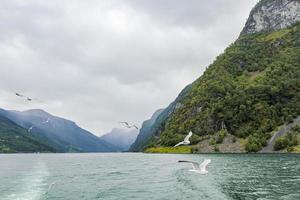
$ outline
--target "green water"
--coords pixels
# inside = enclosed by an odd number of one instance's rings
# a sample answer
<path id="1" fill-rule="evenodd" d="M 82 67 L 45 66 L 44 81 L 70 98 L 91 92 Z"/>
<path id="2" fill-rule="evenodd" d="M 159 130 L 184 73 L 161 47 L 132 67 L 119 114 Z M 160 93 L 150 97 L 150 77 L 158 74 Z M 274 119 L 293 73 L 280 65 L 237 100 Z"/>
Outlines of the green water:
<path id="1" fill-rule="evenodd" d="M 180 155 L 136 154 L 126 153 L 122 154 L 20 154 L 0 155 L 0 200 L 36 200 L 40 199 L 61 200 L 72 200 L 81 199 L 92 200 L 96 199 L 115 200 L 125 200 L 129 199 L 146 200 L 181 200 L 186 199 L 205 200 L 209 199 L 216 200 L 237 199 L 235 200 L 269 199 L 296 200 L 300 199 L 300 155 L 248 155 L 244 154 L 232 155 Z M 209 157 L 212 161 L 208 168 L 209 173 L 205 175 L 197 174 L 188 170 L 192 167 L 187 163 L 176 163 L 180 160 L 201 161 Z"/>

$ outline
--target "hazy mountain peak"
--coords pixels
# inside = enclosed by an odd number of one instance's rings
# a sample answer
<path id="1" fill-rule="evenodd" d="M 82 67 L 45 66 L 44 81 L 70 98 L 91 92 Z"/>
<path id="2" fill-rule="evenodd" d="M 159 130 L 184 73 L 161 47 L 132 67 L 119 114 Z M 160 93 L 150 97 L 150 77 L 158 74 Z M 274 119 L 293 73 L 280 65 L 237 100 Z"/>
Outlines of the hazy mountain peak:
<path id="1" fill-rule="evenodd" d="M 120 148 L 121 148 L 122 151 L 127 151 L 131 145 L 135 140 L 139 132 L 138 130 L 134 129 L 127 129 L 113 128 L 111 131 L 100 137 L 100 139 L 101 139 Z"/>

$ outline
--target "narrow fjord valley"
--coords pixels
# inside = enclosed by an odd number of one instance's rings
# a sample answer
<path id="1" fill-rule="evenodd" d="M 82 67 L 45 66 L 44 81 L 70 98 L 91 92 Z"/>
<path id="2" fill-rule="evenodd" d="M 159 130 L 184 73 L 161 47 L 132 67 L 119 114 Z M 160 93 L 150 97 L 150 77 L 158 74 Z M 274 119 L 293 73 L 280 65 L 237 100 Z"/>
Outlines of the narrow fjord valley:
<path id="1" fill-rule="evenodd" d="M 227 153 L 250 152 L 300 152 L 300 124 L 299 120 L 300 108 L 300 0 L 261 0 L 253 9 L 238 39 L 227 48 L 206 70 L 203 75 L 183 90 L 174 102 L 144 123 L 135 143 L 131 147 L 131 151 L 140 151 L 162 153 L 166 152 L 181 153 L 192 152 L 203 153 L 220 152 Z M 195 134 L 191 138 L 192 147 L 185 147 L 173 148 L 174 145 L 181 141 L 190 130 Z"/>
<path id="2" fill-rule="evenodd" d="M 245 25 L 238 38 L 220 55 L 207 67 L 203 75 L 193 82 L 185 87 L 175 100 L 164 109 L 157 110 L 149 120 L 144 121 L 139 131 L 113 128 L 111 132 L 99 137 L 77 126 L 74 122 L 53 116 L 43 110 L 35 109 L 22 112 L 0 109 L 1 122 L 0 127 L 0 152 L 118 152 L 122 151 L 160 153 L 228 153 L 251 152 L 300 152 L 300 145 L 300 21 L 300 0 L 261 0 L 252 10 Z M 190 146 L 172 148 L 173 146 L 182 140 L 189 131 L 193 132 Z"/>
<path id="3" fill-rule="evenodd" d="M 196 200 L 300 200 L 300 8 L 300 0 L 164 0 L 160 1 L 142 0 L 78 0 L 72 1 L 62 0 L 40 1 L 1 0 L 0 13 L 1 28 L 0 39 L 0 200 Z"/>

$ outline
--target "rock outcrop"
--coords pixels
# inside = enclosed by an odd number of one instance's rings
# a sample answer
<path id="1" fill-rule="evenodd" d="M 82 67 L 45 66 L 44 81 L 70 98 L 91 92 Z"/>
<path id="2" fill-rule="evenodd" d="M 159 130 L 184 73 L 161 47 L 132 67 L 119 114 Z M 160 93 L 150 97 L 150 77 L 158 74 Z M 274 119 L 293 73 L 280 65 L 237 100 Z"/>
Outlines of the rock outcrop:
<path id="1" fill-rule="evenodd" d="M 248 20 L 244 29 L 241 34 L 248 34 L 260 32 L 265 32 L 276 31 L 287 27 L 299 21 L 300 21 L 300 0 L 261 0 L 257 5 L 251 12 Z"/>

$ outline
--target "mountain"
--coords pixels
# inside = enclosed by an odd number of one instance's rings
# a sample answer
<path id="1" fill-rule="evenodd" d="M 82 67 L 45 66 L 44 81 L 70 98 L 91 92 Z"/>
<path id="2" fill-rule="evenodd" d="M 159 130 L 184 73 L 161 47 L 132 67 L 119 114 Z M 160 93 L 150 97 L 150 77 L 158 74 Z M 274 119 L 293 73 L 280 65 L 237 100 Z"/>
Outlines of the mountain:
<path id="1" fill-rule="evenodd" d="M 243 30 L 241 34 L 245 35 L 246 34 L 251 34 L 261 32 L 271 32 L 280 30 L 288 27 L 294 24 L 300 20 L 300 1 L 298 0 L 261 0 L 254 8 L 251 12 L 249 17 Z"/>
<path id="2" fill-rule="evenodd" d="M 138 130 L 134 129 L 122 129 L 114 128 L 108 133 L 107 133 L 99 138 L 101 139 L 120 148 L 121 151 L 128 151 L 131 145 L 135 140 L 138 134 Z"/>
<path id="3" fill-rule="evenodd" d="M 160 109 L 155 112 L 149 120 L 144 121 L 141 128 L 136 140 L 132 145 L 129 150 L 130 151 L 136 152 L 140 151 L 144 149 L 148 146 L 151 146 L 150 142 L 151 138 L 160 136 L 161 130 L 164 127 L 166 120 L 173 112 L 181 107 L 181 103 L 179 102 L 190 89 L 190 85 L 187 85 L 178 96 L 168 107 L 164 109 Z"/>
<path id="4" fill-rule="evenodd" d="M 0 109 L 0 115 L 5 117 L 9 119 L 20 126 L 24 128 L 33 135 L 45 138 L 48 142 L 60 152 L 104 152 L 119 151 L 119 148 L 100 139 L 96 136 L 89 132 L 83 129 L 78 126 L 73 122 L 59 117 L 54 116 L 42 110 L 36 109 L 24 111 L 23 112 L 17 111 L 11 111 Z"/>
<path id="5" fill-rule="evenodd" d="M 238 39 L 225 50 L 207 69 L 203 75 L 186 88 L 182 95 L 169 105 L 172 111 L 167 114 L 160 113 L 157 117 L 160 121 L 147 128 L 152 130 L 147 138 L 137 143 L 141 146 L 132 146 L 132 150 L 144 150 L 149 147 L 156 148 L 170 147 L 181 141 L 191 129 L 195 134 L 191 137 L 192 151 L 203 152 L 213 152 L 217 151 L 224 152 L 258 152 L 266 145 L 274 132 L 282 125 L 290 123 L 300 115 L 300 14 L 300 0 L 261 0 L 251 12 L 247 22 Z"/>
<path id="6" fill-rule="evenodd" d="M 27 130 L 19 126 L 7 118 L 0 116 L 0 153 L 15 153 L 20 152 L 24 153 L 35 152 L 56 152 L 56 149 L 52 147 L 42 138 L 36 137 L 30 134 L 28 134 Z"/>

